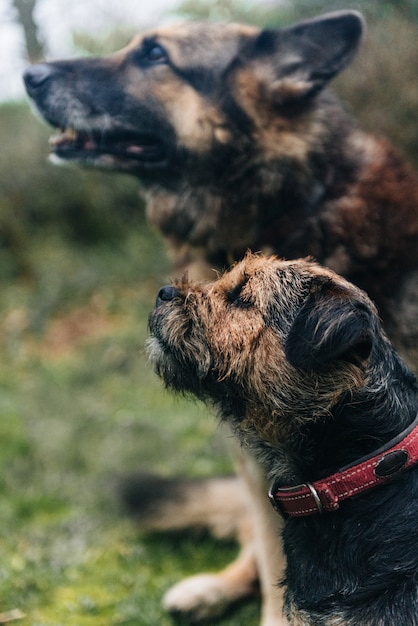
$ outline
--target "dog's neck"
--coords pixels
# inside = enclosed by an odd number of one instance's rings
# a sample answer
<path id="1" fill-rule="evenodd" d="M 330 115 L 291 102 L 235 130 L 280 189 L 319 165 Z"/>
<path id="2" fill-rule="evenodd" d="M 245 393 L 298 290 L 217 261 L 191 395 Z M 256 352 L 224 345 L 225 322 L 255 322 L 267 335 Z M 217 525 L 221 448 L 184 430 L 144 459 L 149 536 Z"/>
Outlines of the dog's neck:
<path id="1" fill-rule="evenodd" d="M 283 487 L 280 479 L 272 484 L 269 491 L 269 497 L 274 508 L 285 517 L 305 517 L 337 511 L 342 503 L 346 500 L 358 496 L 383 485 L 398 476 L 403 472 L 414 468 L 418 463 L 418 415 L 413 423 L 400 434 L 383 446 L 366 456 L 332 474 L 313 482 L 306 482 L 296 486 Z"/>
<path id="2" fill-rule="evenodd" d="M 415 378 L 394 352 L 390 360 L 383 355 L 386 350 L 392 351 L 388 345 L 383 351 L 373 357 L 367 373 L 368 385 L 354 394 L 352 398 L 335 407 L 329 420 L 308 425 L 306 436 L 314 440 L 311 466 L 306 467 L 305 471 L 311 472 L 311 479 L 319 478 L 335 471 L 340 467 L 354 463 L 358 459 L 371 454 L 377 449 L 384 446 L 409 426 L 415 420 L 418 410 L 417 384 Z M 299 450 L 303 468 L 304 464 L 303 444 Z M 391 363 L 391 368 L 382 372 L 382 365 Z"/>
<path id="3" fill-rule="evenodd" d="M 398 473 L 397 478 L 356 498 L 346 499 L 336 511 L 300 518 L 289 518 L 285 524 L 284 543 L 287 560 L 288 603 L 318 616 L 318 623 L 327 625 L 337 623 L 349 626 L 407 624 L 418 609 L 418 596 L 416 590 L 416 579 L 418 568 L 416 521 L 418 513 L 418 493 L 417 468 Z M 321 478 L 384 445 L 414 422 L 418 411 L 418 392 L 416 379 L 385 343 L 374 352 L 368 368 L 367 387 L 351 397 L 351 401 L 344 406 L 338 406 L 326 424 L 312 424 L 311 432 L 304 435 L 314 440 L 306 463 L 303 456 L 303 442 L 294 453 L 297 458 L 298 471 L 304 474 L 301 482 Z M 344 601 L 341 605 L 342 588 Z"/>
<path id="4" fill-rule="evenodd" d="M 359 131 L 330 94 L 326 92 L 317 97 L 317 107 L 306 114 L 312 125 L 324 125 L 323 116 L 327 118 L 326 131 L 320 142 L 305 155 L 282 153 L 280 133 L 276 142 L 272 142 L 271 128 L 264 131 L 278 151 L 272 150 L 267 156 L 256 146 L 261 131 L 233 128 L 234 139 L 230 144 L 217 146 L 207 154 L 198 155 L 180 148 L 173 169 L 166 172 L 163 183 L 160 177 L 143 178 L 146 192 L 148 216 L 151 222 L 167 235 L 176 254 L 188 255 L 185 264 L 196 254 L 201 255 L 203 243 L 207 260 L 211 267 L 224 268 L 230 264 L 230 257 L 241 259 L 247 249 L 271 249 L 290 259 L 311 254 L 320 260 L 324 252 L 312 247 L 312 228 L 320 228 L 316 221 L 318 213 L 325 202 L 339 197 L 356 177 L 361 166 L 361 151 L 353 146 L 353 138 Z M 316 223 L 309 228 L 310 220 Z"/>
<path id="5" fill-rule="evenodd" d="M 295 424 L 291 428 L 287 423 L 285 431 L 286 435 L 283 443 L 271 440 L 266 442 L 265 431 L 261 438 L 255 431 L 251 437 L 247 431 L 245 442 L 253 448 L 271 480 L 281 480 L 283 486 L 313 481 L 333 473 L 343 466 L 349 465 L 368 455 L 398 435 L 414 421 L 418 412 L 418 385 L 414 376 L 403 363 L 385 339 L 374 348 L 365 373 L 366 386 L 354 392 L 350 390 L 323 419 L 295 419 Z M 270 417 L 270 423 L 274 425 L 275 418 Z M 238 433 L 241 425 L 237 422 Z"/>

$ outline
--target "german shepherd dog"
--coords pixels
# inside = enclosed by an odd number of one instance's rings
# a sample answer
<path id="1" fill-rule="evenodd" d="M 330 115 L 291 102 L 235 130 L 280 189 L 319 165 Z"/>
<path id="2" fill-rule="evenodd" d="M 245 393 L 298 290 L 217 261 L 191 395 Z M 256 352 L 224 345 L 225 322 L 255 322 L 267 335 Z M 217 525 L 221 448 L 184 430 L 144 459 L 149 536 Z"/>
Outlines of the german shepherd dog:
<path id="1" fill-rule="evenodd" d="M 165 235 L 177 275 L 188 268 L 190 278 L 203 278 L 241 258 L 247 249 L 269 251 L 291 259 L 309 254 L 369 292 L 378 305 L 390 337 L 412 367 L 418 367 L 418 181 L 412 169 L 390 145 L 359 130 L 325 86 L 353 59 L 365 30 L 359 13 L 348 11 L 326 15 L 281 29 L 263 29 L 236 24 L 184 23 L 151 31 L 136 37 L 126 48 L 106 58 L 91 58 L 39 64 L 28 68 L 24 77 L 28 93 L 43 118 L 62 131 L 51 142 L 54 158 L 130 173 L 140 178 L 146 198 L 148 218 Z M 188 613 L 192 618 L 213 617 L 227 604 L 253 591 L 257 569 L 255 555 L 263 551 L 266 536 L 277 534 L 277 523 L 268 510 L 263 515 L 264 489 L 253 483 L 248 455 L 238 463 L 258 505 L 250 508 L 256 519 L 252 530 L 238 485 L 231 480 L 177 485 L 181 509 L 162 487 L 134 488 L 144 517 L 159 528 L 180 527 L 189 521 L 209 525 L 219 537 L 237 531 L 244 547 L 237 561 L 219 574 L 196 577 L 173 588 L 164 601 L 168 609 Z M 261 572 L 264 614 L 262 625 L 280 624 L 280 611 L 270 581 L 278 578 L 279 564 L 275 573 Z M 248 541 L 254 531 L 255 553 Z M 157 507 L 156 494 L 161 494 L 161 508 Z M 168 484 L 168 492 L 174 494 L 174 485 Z M 224 516 L 218 503 L 224 502 Z"/>
<path id="2" fill-rule="evenodd" d="M 168 386 L 177 391 L 186 391 L 215 404 L 222 419 L 229 422 L 242 445 L 250 449 L 274 485 L 270 492 L 273 503 L 286 516 L 283 537 L 287 560 L 285 606 L 287 616 L 292 626 L 417 626 L 418 620 L 418 381 L 395 352 L 382 329 L 375 307 L 365 293 L 327 269 L 303 260 L 288 261 L 249 255 L 217 281 L 204 285 L 181 280 L 160 290 L 150 324 L 149 352 L 156 369 Z"/>

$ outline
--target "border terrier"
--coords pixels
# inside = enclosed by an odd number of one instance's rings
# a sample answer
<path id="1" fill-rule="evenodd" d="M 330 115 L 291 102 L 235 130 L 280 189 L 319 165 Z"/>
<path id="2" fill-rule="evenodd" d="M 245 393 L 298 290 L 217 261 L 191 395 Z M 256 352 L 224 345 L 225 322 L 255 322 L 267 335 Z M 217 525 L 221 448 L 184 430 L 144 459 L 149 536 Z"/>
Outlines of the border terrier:
<path id="1" fill-rule="evenodd" d="M 382 329 L 375 307 L 365 293 L 328 269 L 307 260 L 283 261 L 275 257 L 250 255 L 214 282 L 205 284 L 179 280 L 160 289 L 150 321 L 149 353 L 155 368 L 168 387 L 213 403 L 222 419 L 230 424 L 242 446 L 250 450 L 266 480 L 274 482 L 270 495 L 276 508 L 284 514 L 283 544 L 287 562 L 285 582 L 285 612 L 292 626 L 412 626 L 418 623 L 418 426 L 418 381 L 397 354 Z M 272 544 L 266 558 L 275 558 L 278 548 Z"/>

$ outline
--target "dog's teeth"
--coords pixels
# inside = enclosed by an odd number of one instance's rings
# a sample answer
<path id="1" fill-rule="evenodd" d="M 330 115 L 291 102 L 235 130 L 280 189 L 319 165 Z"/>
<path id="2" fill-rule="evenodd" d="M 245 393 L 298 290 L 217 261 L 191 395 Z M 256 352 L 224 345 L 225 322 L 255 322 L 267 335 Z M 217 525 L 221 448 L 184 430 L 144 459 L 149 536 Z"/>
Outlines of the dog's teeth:
<path id="1" fill-rule="evenodd" d="M 58 134 L 60 135 L 54 135 L 50 137 L 48 141 L 49 143 L 49 145 L 53 146 L 57 145 L 62 142 L 62 134 Z"/>
<path id="2" fill-rule="evenodd" d="M 76 138 L 76 133 L 74 129 L 68 128 L 63 130 L 58 134 L 52 136 L 49 140 L 49 144 L 55 146 L 72 141 Z"/>

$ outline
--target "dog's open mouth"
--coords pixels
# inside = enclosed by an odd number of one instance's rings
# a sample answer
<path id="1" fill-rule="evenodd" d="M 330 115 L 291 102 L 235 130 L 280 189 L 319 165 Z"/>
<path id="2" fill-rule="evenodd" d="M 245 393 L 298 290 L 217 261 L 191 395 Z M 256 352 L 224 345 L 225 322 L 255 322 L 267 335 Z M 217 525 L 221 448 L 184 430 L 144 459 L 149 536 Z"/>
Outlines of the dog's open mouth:
<path id="1" fill-rule="evenodd" d="M 142 163 L 157 164 L 165 159 L 165 151 L 162 142 L 153 136 L 144 134 L 138 134 L 126 131 L 80 131 L 68 128 L 50 138 L 51 152 L 61 159 L 83 161 L 112 166 L 118 165 L 123 166 L 140 162 Z"/>

